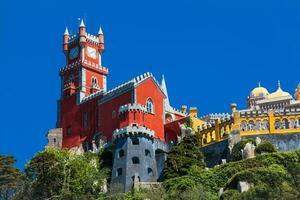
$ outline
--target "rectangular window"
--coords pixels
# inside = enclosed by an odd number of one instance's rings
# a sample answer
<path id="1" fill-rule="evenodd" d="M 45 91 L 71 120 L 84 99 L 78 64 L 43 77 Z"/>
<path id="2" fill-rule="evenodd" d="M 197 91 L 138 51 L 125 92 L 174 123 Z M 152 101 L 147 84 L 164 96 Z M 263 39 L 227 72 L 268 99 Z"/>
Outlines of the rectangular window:
<path id="1" fill-rule="evenodd" d="M 83 127 L 86 128 L 88 127 L 88 112 L 84 112 L 83 119 Z"/>
<path id="2" fill-rule="evenodd" d="M 67 127 L 67 133 L 66 131 L 68 137 L 69 136 L 72 134 L 71 129 L 71 127 Z"/>

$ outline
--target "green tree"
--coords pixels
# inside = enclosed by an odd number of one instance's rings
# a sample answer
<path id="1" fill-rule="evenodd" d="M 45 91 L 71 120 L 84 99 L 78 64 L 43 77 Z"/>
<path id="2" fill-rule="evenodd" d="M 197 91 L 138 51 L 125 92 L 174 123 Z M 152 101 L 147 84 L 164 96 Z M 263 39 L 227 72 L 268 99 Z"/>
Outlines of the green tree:
<path id="1" fill-rule="evenodd" d="M 188 174 L 189 169 L 194 165 L 204 168 L 204 157 L 200 149 L 200 145 L 198 137 L 195 135 L 188 135 L 177 145 L 172 147 L 169 153 L 168 152 L 168 157 L 165 163 L 164 174 L 165 178 L 167 179 L 182 176 Z"/>
<path id="2" fill-rule="evenodd" d="M 50 149 L 50 148 L 39 153 L 31 160 L 27 164 L 25 169 L 26 183 L 23 192 L 19 195 L 19 199 L 37 199 L 35 200 L 44 199 L 94 199 L 98 197 L 99 193 L 101 193 L 104 181 L 107 175 L 105 170 L 100 169 L 99 156 L 94 154 L 88 153 L 81 155 L 76 155 L 75 153 L 65 150 Z"/>
<path id="3" fill-rule="evenodd" d="M 16 192 L 20 189 L 22 182 L 23 181 L 22 174 L 18 169 L 13 166 L 16 161 L 13 156 L 10 156 L 0 155 L 0 199 L 6 200 L 11 199 L 15 196 Z"/>

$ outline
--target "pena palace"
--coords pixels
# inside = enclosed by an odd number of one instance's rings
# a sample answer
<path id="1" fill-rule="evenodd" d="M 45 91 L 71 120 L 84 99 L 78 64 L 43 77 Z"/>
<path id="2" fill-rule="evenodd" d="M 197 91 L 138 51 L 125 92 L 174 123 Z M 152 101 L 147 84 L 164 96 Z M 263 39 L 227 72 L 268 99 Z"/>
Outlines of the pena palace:
<path id="1" fill-rule="evenodd" d="M 269 93 L 266 88 L 259 86 L 251 91 L 247 99 L 247 108 L 239 111 L 236 104 L 231 104 L 231 113 L 216 113 L 198 117 L 196 107 L 176 109 L 170 105 L 166 83 L 163 75 L 160 83 L 151 73 L 147 72 L 111 89 L 107 88 L 107 77 L 110 71 L 102 65 L 102 58 L 105 48 L 104 35 L 101 27 L 97 35 L 89 34 L 82 19 L 76 34 L 69 34 L 67 27 L 63 36 L 63 52 L 66 58 L 66 65 L 59 70 L 61 85 L 60 97 L 57 102 L 57 119 L 56 128 L 50 129 L 48 133 L 48 147 L 65 148 L 72 150 L 76 153 L 95 152 L 102 148 L 112 148 L 112 158 L 113 162 L 111 178 L 111 184 L 117 183 L 122 185 L 124 191 L 130 190 L 135 182 L 146 183 L 154 183 L 162 179 L 164 162 L 171 146 L 179 142 L 187 134 L 197 134 L 203 148 L 221 144 L 231 138 L 230 134 L 237 131 L 241 137 L 251 137 L 259 135 L 293 134 L 300 131 L 300 85 L 295 91 L 295 98 L 287 92 L 283 91 L 279 81 L 277 91 Z"/>

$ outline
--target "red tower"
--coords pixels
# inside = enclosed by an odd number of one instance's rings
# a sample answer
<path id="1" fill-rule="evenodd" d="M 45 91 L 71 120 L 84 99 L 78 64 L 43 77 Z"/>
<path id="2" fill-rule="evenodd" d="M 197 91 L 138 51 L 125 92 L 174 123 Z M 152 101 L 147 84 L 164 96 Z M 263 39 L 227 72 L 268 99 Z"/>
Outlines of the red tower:
<path id="1" fill-rule="evenodd" d="M 63 49 L 66 59 L 66 66 L 60 69 L 61 85 L 61 96 L 58 102 L 58 114 L 57 127 L 62 129 L 62 147 L 69 148 L 84 146 L 90 148 L 95 140 L 100 137 L 109 142 L 117 135 L 126 130 L 143 130 L 150 133 L 155 138 L 165 141 L 164 126 L 166 113 L 176 116 L 181 117 L 186 116 L 172 108 L 169 104 L 166 87 L 164 80 L 162 86 L 158 83 L 151 73 L 146 73 L 135 78 L 108 91 L 106 88 L 106 77 L 108 74 L 108 69 L 102 66 L 101 59 L 104 49 L 104 35 L 100 27 L 97 37 L 87 33 L 85 23 L 81 21 L 77 34 L 70 35 L 67 28 L 63 36 Z"/>

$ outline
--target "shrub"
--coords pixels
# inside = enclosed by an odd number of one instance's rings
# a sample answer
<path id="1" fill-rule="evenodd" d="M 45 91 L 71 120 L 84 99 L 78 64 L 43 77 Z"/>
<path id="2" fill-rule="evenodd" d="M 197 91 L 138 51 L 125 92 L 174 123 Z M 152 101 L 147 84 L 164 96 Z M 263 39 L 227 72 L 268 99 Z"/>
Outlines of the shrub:
<path id="1" fill-rule="evenodd" d="M 241 150 L 244 149 L 244 148 L 247 143 L 250 143 L 255 144 L 255 140 L 253 139 L 245 139 L 247 140 L 243 140 L 234 145 L 234 146 L 231 153 L 230 157 L 230 161 L 235 161 L 242 160 L 242 155 Z"/>
<path id="2" fill-rule="evenodd" d="M 276 152 L 276 149 L 273 144 L 267 141 L 265 141 L 256 146 L 255 151 L 256 154 L 271 153 Z"/>

